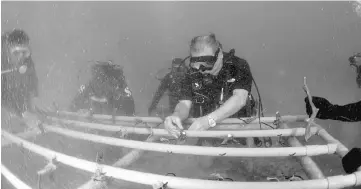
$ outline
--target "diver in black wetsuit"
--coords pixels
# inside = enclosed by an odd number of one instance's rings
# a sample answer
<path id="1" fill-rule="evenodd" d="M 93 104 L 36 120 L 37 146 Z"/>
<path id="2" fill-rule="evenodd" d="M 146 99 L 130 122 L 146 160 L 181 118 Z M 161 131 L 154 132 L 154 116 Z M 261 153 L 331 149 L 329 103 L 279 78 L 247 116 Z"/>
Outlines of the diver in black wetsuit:
<path id="1" fill-rule="evenodd" d="M 134 116 L 135 112 L 135 106 L 133 97 L 131 92 L 127 85 L 126 80 L 124 76 L 122 67 L 114 64 L 111 61 L 105 62 L 96 61 L 98 62 L 92 66 L 92 76 L 90 82 L 86 85 L 81 85 L 79 92 L 72 102 L 70 108 L 71 111 L 88 110 L 96 114 L 121 115 Z"/>
<path id="2" fill-rule="evenodd" d="M 29 44 L 30 40 L 27 34 L 22 30 L 15 29 L 11 32 L 8 32 L 2 35 L 2 48 L 1 67 L 2 71 L 1 80 L 1 91 L 2 107 L 4 107 L 9 111 L 21 117 L 24 112 L 33 110 L 32 106 L 34 98 L 38 97 L 38 78 L 35 70 L 35 66 L 31 56 L 31 52 Z"/>
<path id="3" fill-rule="evenodd" d="M 320 97 L 312 96 L 312 102 L 314 103 L 315 107 L 319 109 L 318 114 L 317 112 L 316 118 L 324 120 L 328 119 L 333 120 L 337 120 L 347 122 L 357 122 L 361 121 L 361 101 L 344 105 L 331 104 L 327 99 Z M 342 159 L 342 164 L 344 169 L 346 173 L 350 174 L 356 171 L 361 167 L 361 148 L 354 148 L 348 152 Z M 361 63 L 361 52 L 349 58 L 350 64 L 356 67 L 357 77 L 356 81 L 359 87 L 361 87 L 361 65 L 358 65 L 358 63 Z M 312 114 L 312 108 L 309 101 L 307 97 L 305 98 L 306 106 L 306 111 L 309 116 L 313 115 Z"/>
<path id="4" fill-rule="evenodd" d="M 30 46 L 30 39 L 27 33 L 20 29 L 15 29 L 11 31 L 3 33 L 1 37 L 2 42 L 1 53 L 2 54 L 1 61 L 1 101 L 3 121 L 2 128 L 8 127 L 11 132 L 17 132 L 37 126 L 41 122 L 36 111 L 40 109 L 44 110 L 46 109 L 43 103 L 39 98 L 38 81 L 38 77 L 35 69 L 35 65 L 32 58 L 32 54 Z M 8 124 L 12 120 L 17 120 L 15 124 Z M 26 127 L 22 127 L 25 123 Z"/>
<path id="5" fill-rule="evenodd" d="M 213 127 L 226 118 L 232 118 L 249 117 L 254 107 L 254 103 L 249 103 L 251 94 L 252 83 L 253 79 L 250 67 L 247 61 L 234 55 L 234 50 L 231 50 L 230 53 L 223 52 L 220 43 L 216 39 L 214 34 L 199 36 L 192 39 L 190 49 L 191 54 L 190 63 L 190 68 L 182 82 L 180 102 L 177 105 L 173 114 L 167 117 L 164 122 L 165 129 L 176 138 L 180 137 L 182 126 L 181 122 L 189 117 L 195 117 L 195 120 L 188 130 L 207 130 Z M 193 109 L 193 113 L 191 113 L 190 109 Z"/>
<path id="6" fill-rule="evenodd" d="M 180 89 L 181 85 L 181 81 L 184 77 L 186 72 L 187 72 L 187 68 L 184 61 L 183 60 L 179 58 L 175 58 L 174 60 L 173 58 L 171 72 L 167 74 L 164 78 L 161 79 L 161 82 L 152 100 L 152 102 L 148 110 L 148 115 L 151 115 L 152 112 L 156 107 L 164 93 L 168 90 L 170 92 L 168 93 L 169 99 L 169 111 L 172 113 L 179 100 Z"/>

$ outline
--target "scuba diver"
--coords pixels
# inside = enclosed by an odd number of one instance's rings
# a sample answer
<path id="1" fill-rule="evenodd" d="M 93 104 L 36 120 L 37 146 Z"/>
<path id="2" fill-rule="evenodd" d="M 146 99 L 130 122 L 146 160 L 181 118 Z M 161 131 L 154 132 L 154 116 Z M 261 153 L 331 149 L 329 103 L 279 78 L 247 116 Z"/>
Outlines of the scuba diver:
<path id="1" fill-rule="evenodd" d="M 15 29 L 11 32 L 6 33 L 2 35 L 2 59 L 1 63 L 2 75 L 2 105 L 12 112 L 21 117 L 24 112 L 31 109 L 31 103 L 33 98 L 38 96 L 38 78 L 35 70 L 35 66 L 31 56 L 31 52 L 29 44 L 30 40 L 28 35 L 22 30 Z"/>
<path id="2" fill-rule="evenodd" d="M 179 103 L 177 104 L 173 114 L 165 118 L 164 125 L 166 130 L 172 135 L 177 138 L 181 136 L 183 128 L 181 122 L 189 117 L 193 117 L 197 118 L 187 130 L 206 130 L 210 128 L 215 127 L 218 123 L 227 118 L 232 118 L 249 117 L 251 112 L 255 108 L 255 104 L 251 96 L 251 92 L 253 77 L 249 65 L 246 60 L 236 57 L 233 49 L 228 53 L 223 52 L 220 44 L 216 39 L 214 34 L 203 36 L 198 36 L 192 39 L 190 47 L 190 68 L 181 84 L 181 94 Z M 193 114 L 190 115 L 191 108 L 193 108 Z"/>
<path id="3" fill-rule="evenodd" d="M 348 122 L 357 122 L 361 121 L 361 101 L 344 105 L 339 105 L 330 103 L 327 99 L 321 97 L 313 96 L 311 101 L 314 103 L 315 107 L 319 109 L 318 114 L 317 112 L 316 118 L 324 120 L 328 119 L 341 121 Z M 342 159 L 343 167 L 346 173 L 350 174 L 356 171 L 361 167 L 361 148 L 354 148 L 347 153 Z M 361 85 L 361 53 L 357 53 L 349 58 L 350 65 L 355 66 L 357 74 L 356 81 L 359 88 Z M 310 117 L 312 114 L 312 108 L 308 99 L 308 97 L 305 98 L 306 108 L 306 112 Z"/>
<path id="4" fill-rule="evenodd" d="M 19 118 L 29 126 L 32 123 L 28 121 L 37 121 L 37 117 L 35 113 L 36 107 L 40 108 L 42 107 L 41 102 L 38 97 L 39 96 L 38 85 L 38 78 L 36 72 L 34 63 L 32 59 L 30 45 L 30 39 L 27 33 L 20 29 L 14 29 L 13 31 L 2 34 L 1 39 L 2 43 L 1 54 L 2 55 L 1 60 L 1 99 L 3 112 L 9 116 L 5 120 L 13 118 Z"/>
<path id="5" fill-rule="evenodd" d="M 72 111 L 86 110 L 96 114 L 121 115 L 134 116 L 135 112 L 135 106 L 133 97 L 131 92 L 127 85 L 125 77 L 123 73 L 123 68 L 118 65 L 114 64 L 110 61 L 104 62 L 98 61 L 91 67 L 92 74 L 91 79 L 87 85 L 81 85 L 79 92 L 73 100 L 71 104 L 70 109 Z"/>
<path id="6" fill-rule="evenodd" d="M 179 100 L 179 96 L 181 85 L 180 87 L 181 81 L 184 77 L 186 72 L 187 72 L 187 68 L 184 61 L 182 59 L 178 58 L 174 58 L 172 61 L 172 65 L 171 70 L 165 77 L 161 78 L 157 78 L 161 82 L 152 100 L 152 102 L 148 110 L 148 115 L 151 115 L 152 112 L 156 107 L 164 93 L 164 92 L 168 90 L 169 102 L 169 112 L 173 112 L 175 107 Z"/>

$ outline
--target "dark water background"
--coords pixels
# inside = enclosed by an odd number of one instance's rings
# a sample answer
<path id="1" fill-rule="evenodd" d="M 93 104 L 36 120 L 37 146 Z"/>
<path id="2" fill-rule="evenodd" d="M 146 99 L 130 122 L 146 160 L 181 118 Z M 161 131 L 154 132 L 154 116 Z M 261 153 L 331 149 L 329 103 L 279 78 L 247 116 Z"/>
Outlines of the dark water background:
<path id="1" fill-rule="evenodd" d="M 62 108 L 66 108 L 80 85 L 89 79 L 89 61 L 110 59 L 124 66 L 125 74 L 136 101 L 136 110 L 138 115 L 145 116 L 147 108 L 159 83 L 153 76 L 158 70 L 169 65 L 172 57 L 186 57 L 190 40 L 193 36 L 214 32 L 226 51 L 236 48 L 236 55 L 248 60 L 260 90 L 267 116 L 279 111 L 283 114 L 304 114 L 304 93 L 302 89 L 303 77 L 306 76 L 312 95 L 327 97 L 332 103 L 343 104 L 361 100 L 361 90 L 356 86 L 354 69 L 349 66 L 347 59 L 355 52 L 361 52 L 361 19 L 353 12 L 351 3 L 346 2 L 2 2 L 1 16 L 2 32 L 14 28 L 22 28 L 30 35 L 34 61 L 40 82 L 40 96 L 49 106 L 54 100 Z M 237 159 L 220 159 L 212 169 L 202 169 L 196 166 L 197 162 L 184 156 L 177 157 L 187 160 L 181 161 L 166 157 L 161 153 L 148 153 L 129 168 L 163 175 L 170 170 L 180 176 L 196 178 L 226 167 L 234 167 L 226 173 L 233 174 L 233 179 L 242 181 L 262 180 L 240 170 L 237 174 L 229 173 L 242 167 Z M 16 148 L 2 149 L 2 163 L 22 179 L 32 186 L 36 186 L 35 170 L 40 169 L 45 163 L 43 158 L 33 155 L 28 159 Z M 105 146 L 48 134 L 47 136 L 37 138 L 35 142 L 58 151 L 93 161 L 97 150 Z M 361 123 L 343 123 L 335 121 L 317 121 L 327 128 L 332 135 L 340 140 L 349 148 L 356 146 L 361 147 Z M 89 174 L 67 167 L 62 167 L 56 184 L 47 184 L 48 188 L 75 188 L 89 179 Z M 315 158 L 326 175 L 343 174 L 339 158 L 332 156 L 323 156 Z M 275 169 L 276 163 L 259 158 L 259 165 L 255 175 L 267 176 L 269 170 Z M 113 151 L 107 155 L 109 165 L 119 157 L 119 152 Z M 288 165 L 280 160 L 273 160 L 291 169 L 300 169 L 296 163 Z M 11 188 L 2 176 L 2 188 Z M 139 186 L 127 183 L 126 188 L 139 188 Z M 310 144 L 319 143 L 318 139 L 313 139 Z M 161 102 L 166 106 L 167 98 Z M 28 168 L 21 168 L 26 164 Z"/>

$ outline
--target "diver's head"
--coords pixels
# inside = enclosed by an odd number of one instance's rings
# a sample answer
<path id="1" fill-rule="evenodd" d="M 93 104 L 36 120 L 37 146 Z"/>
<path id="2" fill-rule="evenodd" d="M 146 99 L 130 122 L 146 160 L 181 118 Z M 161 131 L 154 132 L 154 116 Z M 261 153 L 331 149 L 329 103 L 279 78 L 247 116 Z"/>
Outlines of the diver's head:
<path id="1" fill-rule="evenodd" d="M 13 31 L 3 35 L 5 35 L 6 36 L 2 36 L 2 40 L 6 39 L 4 40 L 6 41 L 2 42 L 3 47 L 2 47 L 5 51 L 8 59 L 8 63 L 15 67 L 19 67 L 23 66 L 30 57 L 31 56 L 30 41 L 29 37 L 26 33 L 25 31 L 18 29 L 14 29 Z"/>
<path id="2" fill-rule="evenodd" d="M 213 75 L 217 75 L 221 69 L 223 65 L 223 56 L 222 47 L 219 41 L 217 41 L 215 35 L 213 34 L 208 34 L 210 35 L 200 36 L 195 37 L 191 40 L 190 49 L 190 68 L 198 70 L 203 73 L 208 73 Z"/>

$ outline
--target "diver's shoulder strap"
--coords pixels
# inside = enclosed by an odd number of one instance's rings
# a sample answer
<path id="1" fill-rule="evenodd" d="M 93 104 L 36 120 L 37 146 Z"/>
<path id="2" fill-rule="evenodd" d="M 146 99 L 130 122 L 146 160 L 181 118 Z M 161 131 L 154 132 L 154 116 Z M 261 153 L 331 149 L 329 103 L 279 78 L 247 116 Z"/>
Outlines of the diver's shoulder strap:
<path id="1" fill-rule="evenodd" d="M 228 64 L 236 66 L 242 66 L 243 64 L 247 64 L 248 66 L 248 62 L 244 59 L 234 55 L 235 54 L 235 50 L 233 49 L 231 49 L 229 53 L 225 53 L 223 62 L 224 64 Z"/>

